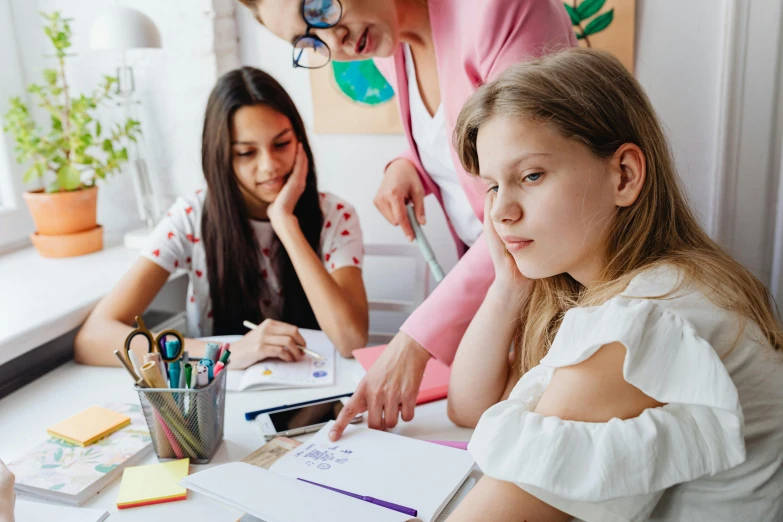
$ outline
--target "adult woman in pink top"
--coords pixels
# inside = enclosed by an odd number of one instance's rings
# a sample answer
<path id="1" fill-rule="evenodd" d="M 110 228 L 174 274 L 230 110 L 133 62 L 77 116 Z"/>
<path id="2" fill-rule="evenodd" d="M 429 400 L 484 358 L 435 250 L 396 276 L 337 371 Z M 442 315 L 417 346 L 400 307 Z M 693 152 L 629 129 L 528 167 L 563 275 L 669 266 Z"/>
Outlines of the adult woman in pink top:
<path id="1" fill-rule="evenodd" d="M 257 19 L 276 35 L 294 44 L 294 66 L 317 68 L 330 60 L 347 61 L 373 58 L 381 71 L 395 88 L 409 147 L 407 151 L 389 163 L 374 203 L 390 222 L 401 227 L 410 240 L 414 236 L 406 217 L 405 203 L 412 200 L 419 223 L 425 223 L 423 196 L 433 193 L 444 208 L 461 260 L 426 301 L 410 317 L 359 386 L 337 422 L 332 437 L 336 441 L 354 414 L 367 410 L 370 428 L 391 428 L 397 424 L 399 413 L 406 422 L 413 418 L 415 401 L 426 363 L 432 355 L 450 365 L 462 337 L 494 277 L 494 270 L 482 233 L 484 189 L 463 170 L 450 142 L 455 122 L 464 101 L 482 84 L 492 80 L 511 64 L 576 44 L 571 24 L 560 0 L 239 0 L 251 9 Z"/>

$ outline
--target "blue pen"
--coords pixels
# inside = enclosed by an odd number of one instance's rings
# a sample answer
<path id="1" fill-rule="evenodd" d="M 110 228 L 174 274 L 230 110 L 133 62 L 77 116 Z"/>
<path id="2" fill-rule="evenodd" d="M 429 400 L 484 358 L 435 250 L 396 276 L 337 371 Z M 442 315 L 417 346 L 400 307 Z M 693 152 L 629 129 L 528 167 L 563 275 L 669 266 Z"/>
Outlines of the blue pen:
<path id="1" fill-rule="evenodd" d="M 306 406 L 311 404 L 329 401 L 352 396 L 353 392 L 352 392 L 330 397 L 306 401 L 298 403 L 278 406 L 271 408 L 248 412 L 245 413 L 245 419 L 250 422 L 260 415 L 290 408 Z"/>

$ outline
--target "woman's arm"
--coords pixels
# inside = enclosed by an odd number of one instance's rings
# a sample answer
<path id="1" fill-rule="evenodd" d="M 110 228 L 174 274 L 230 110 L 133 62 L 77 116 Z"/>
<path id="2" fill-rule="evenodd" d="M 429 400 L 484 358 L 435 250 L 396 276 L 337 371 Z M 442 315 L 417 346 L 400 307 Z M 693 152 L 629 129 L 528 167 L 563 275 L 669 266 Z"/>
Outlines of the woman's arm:
<path id="1" fill-rule="evenodd" d="M 170 273 L 155 263 L 145 258 L 140 258 L 109 293 L 98 304 L 90 314 L 74 340 L 74 357 L 77 362 L 83 364 L 105 366 L 118 366 L 119 362 L 113 354 L 114 350 L 123 350 L 125 339 L 135 327 L 135 317 L 142 315 L 168 279 Z M 205 343 L 194 339 L 186 339 L 185 348 L 193 358 L 203 355 Z M 136 336 L 131 347 L 140 355 L 147 353 L 148 346 L 141 336 Z"/>
<path id="2" fill-rule="evenodd" d="M 343 356 L 350 357 L 354 349 L 364 347 L 368 339 L 369 324 L 368 305 L 361 270 L 355 267 L 346 267 L 338 269 L 330 274 L 317 254 L 313 250 L 302 232 L 296 217 L 292 214 L 276 219 L 273 224 L 276 233 L 288 254 L 314 313 L 319 325 Z"/>
<path id="3" fill-rule="evenodd" d="M 485 299 L 467 330 L 461 342 L 452 364 L 448 396 L 448 416 L 455 424 L 466 427 L 475 427 L 479 419 L 486 409 L 503 399 L 509 388 L 507 384 L 516 373 L 511 366 L 510 349 L 524 302 L 518 288 L 496 283 L 491 285 Z"/>

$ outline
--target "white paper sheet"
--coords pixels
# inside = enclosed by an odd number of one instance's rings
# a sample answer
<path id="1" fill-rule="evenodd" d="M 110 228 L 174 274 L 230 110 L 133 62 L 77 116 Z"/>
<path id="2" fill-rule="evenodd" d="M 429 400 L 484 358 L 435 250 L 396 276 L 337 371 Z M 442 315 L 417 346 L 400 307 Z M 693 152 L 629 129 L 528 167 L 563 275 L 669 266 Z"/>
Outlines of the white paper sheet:
<path id="1" fill-rule="evenodd" d="M 95 509 L 79 508 L 29 501 L 21 498 L 17 498 L 15 506 L 14 514 L 16 522 L 41 522 L 46 521 L 69 522 L 101 522 L 107 518 L 109 514 L 105 511 Z"/>
<path id="2" fill-rule="evenodd" d="M 438 515 L 470 473 L 473 466 L 472 456 L 465 451 L 371 429 L 364 426 L 349 425 L 340 441 L 333 443 L 328 440 L 328 434 L 334 422 L 330 422 L 308 441 L 275 462 L 270 471 L 295 479 L 301 478 L 361 495 L 369 496 L 418 510 L 418 518 L 425 522 L 433 522 Z M 312 485 L 312 489 L 322 489 Z"/>

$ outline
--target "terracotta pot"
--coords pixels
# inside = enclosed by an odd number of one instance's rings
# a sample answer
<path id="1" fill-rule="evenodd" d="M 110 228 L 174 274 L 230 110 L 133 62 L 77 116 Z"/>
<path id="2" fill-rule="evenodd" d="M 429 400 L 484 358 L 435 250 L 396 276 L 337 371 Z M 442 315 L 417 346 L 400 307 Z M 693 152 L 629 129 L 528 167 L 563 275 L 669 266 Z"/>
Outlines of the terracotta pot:
<path id="1" fill-rule="evenodd" d="M 37 233 L 31 234 L 31 240 L 41 256 L 49 258 L 58 258 L 79 256 L 99 251 L 103 248 L 103 227 L 97 226 L 90 230 L 73 234 L 55 235 L 44 235 Z"/>
<path id="2" fill-rule="evenodd" d="M 90 231 L 96 228 L 97 186 L 91 188 L 68 192 L 46 193 L 42 190 L 24 193 L 24 198 L 35 223 L 38 235 L 59 235 Z"/>

